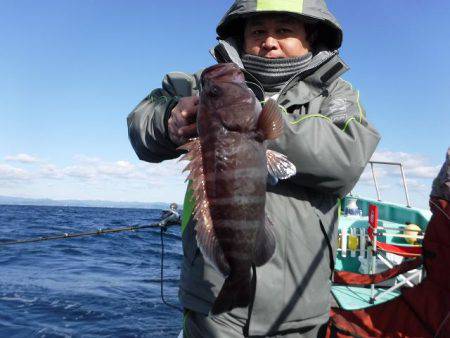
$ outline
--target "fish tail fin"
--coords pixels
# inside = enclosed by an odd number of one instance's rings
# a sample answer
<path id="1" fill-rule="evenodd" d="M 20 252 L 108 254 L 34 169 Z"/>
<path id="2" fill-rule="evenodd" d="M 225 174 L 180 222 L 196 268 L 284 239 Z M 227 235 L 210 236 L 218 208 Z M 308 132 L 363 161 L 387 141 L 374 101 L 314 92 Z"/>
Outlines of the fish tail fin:
<path id="1" fill-rule="evenodd" d="M 252 295 L 251 279 L 250 268 L 247 274 L 235 273 L 231 274 L 227 277 L 213 305 L 211 312 L 214 315 L 229 311 L 237 307 L 245 307 L 249 305 L 251 301 Z"/>

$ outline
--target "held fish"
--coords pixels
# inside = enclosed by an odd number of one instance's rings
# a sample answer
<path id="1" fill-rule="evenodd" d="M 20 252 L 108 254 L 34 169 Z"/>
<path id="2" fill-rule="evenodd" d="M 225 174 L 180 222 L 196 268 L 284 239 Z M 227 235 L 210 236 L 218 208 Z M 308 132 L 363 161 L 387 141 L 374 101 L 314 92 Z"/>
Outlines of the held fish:
<path id="1" fill-rule="evenodd" d="M 276 103 L 272 100 L 267 101 L 263 108 L 253 93 L 246 85 L 243 73 L 237 66 L 231 63 L 216 65 L 205 69 L 201 76 L 200 100 L 197 117 L 198 138 L 192 140 L 179 148 L 189 151 L 181 158 L 191 160 L 187 166 L 196 204 L 194 215 L 196 222 L 196 239 L 203 256 L 226 277 L 222 288 L 212 307 L 211 314 L 218 314 L 235 308 L 248 306 L 252 298 L 251 281 L 251 265 L 261 266 L 271 258 L 275 249 L 275 237 L 272 224 L 265 215 L 266 188 L 268 172 L 274 177 L 284 179 L 295 174 L 295 166 L 283 155 L 266 149 L 266 140 L 274 139 L 281 135 L 283 128 L 283 122 Z"/>

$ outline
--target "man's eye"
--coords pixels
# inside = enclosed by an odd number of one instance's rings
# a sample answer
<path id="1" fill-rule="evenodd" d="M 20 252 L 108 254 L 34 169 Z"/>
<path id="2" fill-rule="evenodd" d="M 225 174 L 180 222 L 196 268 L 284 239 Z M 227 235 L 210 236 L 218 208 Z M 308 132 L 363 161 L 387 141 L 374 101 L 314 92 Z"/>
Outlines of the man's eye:
<path id="1" fill-rule="evenodd" d="M 265 31 L 261 29 L 256 29 L 258 30 L 253 30 L 252 33 L 252 35 L 256 36 L 260 36 L 264 34 L 265 32 Z"/>
<path id="2" fill-rule="evenodd" d="M 279 30 L 278 28 L 278 33 L 281 34 L 287 34 L 292 32 L 292 30 L 288 28 L 280 28 Z"/>

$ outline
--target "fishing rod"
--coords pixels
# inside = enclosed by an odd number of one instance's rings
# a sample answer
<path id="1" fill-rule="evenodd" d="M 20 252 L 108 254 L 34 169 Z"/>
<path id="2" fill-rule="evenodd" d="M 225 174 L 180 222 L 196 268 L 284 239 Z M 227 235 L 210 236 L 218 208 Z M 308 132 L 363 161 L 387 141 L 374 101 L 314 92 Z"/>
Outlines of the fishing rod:
<path id="1" fill-rule="evenodd" d="M 45 236 L 33 238 L 16 240 L 14 241 L 0 242 L 0 246 L 31 243 L 45 241 L 65 239 L 84 237 L 129 231 L 133 231 L 152 228 L 160 228 L 161 253 L 160 270 L 160 277 L 161 275 L 160 285 L 161 301 L 167 306 L 177 310 L 183 313 L 183 309 L 175 305 L 170 303 L 165 299 L 164 294 L 164 238 L 163 234 L 167 231 L 167 227 L 173 225 L 178 225 L 169 222 L 172 216 L 170 215 L 161 221 L 145 225 L 130 226 L 126 227 L 98 229 L 94 231 L 75 233 L 65 233 L 61 235 Z"/>
<path id="2" fill-rule="evenodd" d="M 127 231 L 133 231 L 151 228 L 160 228 L 167 227 L 168 225 L 163 219 L 162 221 L 146 225 L 128 226 L 129 227 L 111 228 L 97 229 L 96 231 L 92 231 L 76 233 L 65 233 L 61 235 L 44 236 L 26 239 L 15 240 L 13 241 L 0 242 L 0 246 L 31 243 L 36 242 L 55 240 L 83 237 L 93 236 L 114 233 L 122 232 Z"/>

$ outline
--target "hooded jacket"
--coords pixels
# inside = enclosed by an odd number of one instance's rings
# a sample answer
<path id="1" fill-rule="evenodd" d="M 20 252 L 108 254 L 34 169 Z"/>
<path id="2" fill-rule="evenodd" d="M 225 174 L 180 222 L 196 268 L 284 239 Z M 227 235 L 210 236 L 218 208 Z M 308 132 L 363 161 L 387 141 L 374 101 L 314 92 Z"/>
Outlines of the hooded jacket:
<path id="1" fill-rule="evenodd" d="M 329 318 L 331 277 L 336 253 L 339 200 L 353 188 L 374 151 L 380 136 L 367 121 L 356 90 L 340 77 L 348 68 L 335 50 L 341 46 L 342 30 L 322 0 L 237 0 L 217 26 L 219 44 L 211 51 L 217 62 L 233 62 L 242 67 L 239 51 L 235 44 L 237 34 L 242 31 L 245 17 L 263 12 L 281 12 L 296 16 L 315 24 L 322 44 L 330 51 L 315 55 L 308 68 L 292 77 L 280 91 L 277 100 L 284 119 L 284 134 L 268 144 L 268 148 L 284 154 L 296 165 L 297 173 L 294 177 L 267 188 L 266 213 L 274 224 L 277 245 L 274 256 L 263 266 L 257 268 L 255 294 L 251 309 L 237 308 L 228 313 L 239 322 L 245 323 L 248 335 L 267 335 L 325 323 Z M 180 97 L 197 95 L 200 73 L 188 74 L 176 72 L 166 75 L 160 88 L 153 90 L 127 117 L 130 141 L 140 159 L 150 162 L 157 162 L 178 157 L 180 153 L 168 137 L 167 122 L 171 111 Z M 179 296 L 183 307 L 204 314 L 208 313 L 224 281 L 224 277 L 203 259 L 195 239 L 195 223 L 191 217 L 184 228 L 182 237 L 184 255 L 182 264 Z M 263 100 L 265 95 L 263 88 L 254 77 L 243 69 L 249 84 L 257 97 Z"/>

